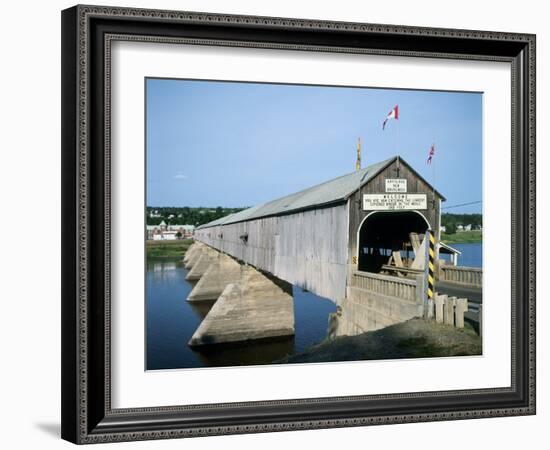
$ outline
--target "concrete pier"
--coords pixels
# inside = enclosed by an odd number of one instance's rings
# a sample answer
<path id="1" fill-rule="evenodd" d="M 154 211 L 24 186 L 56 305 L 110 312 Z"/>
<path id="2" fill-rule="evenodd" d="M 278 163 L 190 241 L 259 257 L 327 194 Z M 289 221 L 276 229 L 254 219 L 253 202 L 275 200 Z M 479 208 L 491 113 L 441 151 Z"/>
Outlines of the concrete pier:
<path id="1" fill-rule="evenodd" d="M 183 261 L 184 264 L 187 264 L 190 258 L 197 250 L 202 244 L 198 242 L 194 242 L 187 250 L 184 256 Z"/>
<path id="2" fill-rule="evenodd" d="M 242 276 L 239 282 L 227 285 L 208 314 L 193 335 L 188 344 L 194 347 L 215 344 L 239 342 L 258 339 L 281 337 L 294 335 L 294 312 L 291 285 L 280 280 L 271 279 L 249 266 L 242 268 Z"/>
<path id="3" fill-rule="evenodd" d="M 217 251 L 210 249 L 203 249 L 195 263 L 193 264 L 191 269 L 188 273 L 186 277 L 186 281 L 196 281 L 200 279 L 204 274 L 210 266 L 219 253 Z"/>
<path id="4" fill-rule="evenodd" d="M 187 269 L 191 269 L 200 257 L 201 256 L 203 251 L 207 248 L 205 245 L 200 245 L 202 246 L 197 247 L 195 251 L 191 254 L 184 266 Z"/>
<path id="5" fill-rule="evenodd" d="M 186 301 L 193 302 L 211 300 L 215 300 L 220 296 L 227 285 L 233 283 L 240 281 L 241 277 L 241 272 L 242 266 L 232 258 L 223 254 L 219 254 L 212 262 L 204 274 L 197 283 L 189 295 Z"/>
<path id="6" fill-rule="evenodd" d="M 417 317 L 422 317 L 423 311 L 423 296 L 421 275 L 414 279 L 377 274 L 356 271 L 352 273 L 351 284 L 348 288 L 346 298 L 340 299 L 338 303 L 341 308 L 341 314 L 338 320 L 337 336 L 354 335 L 376 330 Z"/>
<path id="7" fill-rule="evenodd" d="M 421 317 L 422 315 L 419 305 L 413 302 L 397 297 L 383 295 L 358 288 L 351 287 L 347 298 L 341 299 L 339 304 L 342 309 L 342 314 L 337 334 L 338 336 L 349 335 L 355 335 L 370 331 L 376 330 L 408 320 L 415 317 Z"/>

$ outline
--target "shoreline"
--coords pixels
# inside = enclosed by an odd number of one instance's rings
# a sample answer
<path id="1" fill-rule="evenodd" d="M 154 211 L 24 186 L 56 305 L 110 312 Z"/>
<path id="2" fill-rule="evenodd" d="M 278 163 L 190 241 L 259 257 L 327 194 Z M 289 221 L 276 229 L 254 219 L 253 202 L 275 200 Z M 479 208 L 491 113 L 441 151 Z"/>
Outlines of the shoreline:
<path id="1" fill-rule="evenodd" d="M 451 234 L 441 233 L 440 241 L 449 244 L 469 244 L 482 243 L 482 230 L 474 230 L 472 231 L 464 231 L 458 232 Z"/>
<path id="2" fill-rule="evenodd" d="M 185 254 L 194 241 L 191 239 L 181 239 L 179 240 L 166 240 L 152 241 L 150 240 L 146 241 L 146 259 L 172 259 L 183 258 Z"/>

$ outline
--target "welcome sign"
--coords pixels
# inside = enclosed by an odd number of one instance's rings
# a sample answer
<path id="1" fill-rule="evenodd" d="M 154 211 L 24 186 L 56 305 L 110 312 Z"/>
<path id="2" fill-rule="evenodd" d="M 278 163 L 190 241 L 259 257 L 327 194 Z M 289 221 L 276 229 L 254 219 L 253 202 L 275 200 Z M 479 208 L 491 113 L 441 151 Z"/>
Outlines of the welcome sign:
<path id="1" fill-rule="evenodd" d="M 363 210 L 418 210 L 427 209 L 427 198 L 426 194 L 391 194 L 363 194 Z"/>

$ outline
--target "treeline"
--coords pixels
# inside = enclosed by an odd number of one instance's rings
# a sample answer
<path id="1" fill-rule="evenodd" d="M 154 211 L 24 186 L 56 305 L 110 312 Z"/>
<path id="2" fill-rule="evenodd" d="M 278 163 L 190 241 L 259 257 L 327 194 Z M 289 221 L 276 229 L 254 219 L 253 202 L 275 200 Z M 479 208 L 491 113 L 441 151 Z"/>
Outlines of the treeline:
<path id="1" fill-rule="evenodd" d="M 482 214 L 463 214 L 443 213 L 441 216 L 441 225 L 446 227 L 447 233 L 452 233 L 456 232 L 458 225 L 466 226 L 471 225 L 472 230 L 482 228 L 482 221 L 483 217 Z"/>
<path id="2" fill-rule="evenodd" d="M 166 224 L 177 225 L 193 225 L 198 226 L 240 211 L 247 208 L 225 208 L 219 206 L 215 208 L 199 207 L 156 207 L 147 207 L 147 225 L 159 225 L 163 220 Z M 463 214 L 443 213 L 441 217 L 441 225 L 449 229 L 455 229 L 459 225 L 465 226 L 471 225 L 473 230 L 482 226 L 482 214 Z"/>
<path id="3" fill-rule="evenodd" d="M 246 208 L 224 208 L 219 206 L 215 208 L 199 207 L 147 207 L 147 225 L 159 225 L 163 220 L 166 224 L 175 225 L 191 225 L 198 226 L 240 211 Z"/>

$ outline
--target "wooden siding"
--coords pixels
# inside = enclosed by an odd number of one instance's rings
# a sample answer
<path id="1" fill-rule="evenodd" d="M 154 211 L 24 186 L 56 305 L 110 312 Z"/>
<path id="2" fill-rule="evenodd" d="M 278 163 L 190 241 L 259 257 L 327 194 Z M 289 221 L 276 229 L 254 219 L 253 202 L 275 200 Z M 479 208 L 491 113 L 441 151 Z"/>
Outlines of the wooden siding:
<path id="1" fill-rule="evenodd" d="M 348 246 L 348 206 L 346 202 L 335 206 L 304 211 L 293 214 L 264 218 L 238 223 L 195 230 L 195 239 L 213 247 L 261 270 L 266 271 L 285 281 L 308 290 L 317 295 L 328 298 L 337 303 L 346 295 L 346 289 Z M 244 235 L 248 236 L 246 244 L 240 237 Z"/>
<path id="2" fill-rule="evenodd" d="M 349 260 L 352 261 L 352 257 L 357 255 L 357 233 L 365 217 L 373 211 L 362 209 L 362 202 L 363 194 L 380 194 L 385 193 L 385 180 L 388 178 L 401 178 L 407 180 L 407 193 L 411 194 L 418 193 L 423 193 L 427 194 L 427 209 L 418 211 L 428 220 L 432 229 L 436 231 L 436 235 L 439 240 L 440 220 L 439 210 L 441 197 L 436 191 L 435 196 L 436 200 L 434 209 L 433 203 L 434 195 L 433 189 L 413 172 L 404 161 L 399 159 L 393 162 L 378 174 L 359 190 L 354 193 L 350 198 L 349 231 L 350 240 L 349 245 Z M 399 165 L 399 176 L 397 176 L 397 168 Z M 357 266 L 351 268 L 355 270 Z"/>

